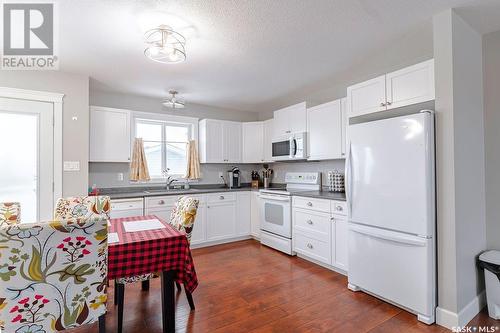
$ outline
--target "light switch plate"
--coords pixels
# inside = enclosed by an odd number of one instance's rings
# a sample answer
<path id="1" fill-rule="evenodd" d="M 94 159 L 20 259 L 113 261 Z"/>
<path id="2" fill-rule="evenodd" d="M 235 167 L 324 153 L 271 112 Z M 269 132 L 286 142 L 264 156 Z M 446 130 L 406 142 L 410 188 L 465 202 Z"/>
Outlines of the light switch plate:
<path id="1" fill-rule="evenodd" d="M 63 165 L 64 171 L 80 171 L 80 162 L 78 161 L 64 161 Z"/>

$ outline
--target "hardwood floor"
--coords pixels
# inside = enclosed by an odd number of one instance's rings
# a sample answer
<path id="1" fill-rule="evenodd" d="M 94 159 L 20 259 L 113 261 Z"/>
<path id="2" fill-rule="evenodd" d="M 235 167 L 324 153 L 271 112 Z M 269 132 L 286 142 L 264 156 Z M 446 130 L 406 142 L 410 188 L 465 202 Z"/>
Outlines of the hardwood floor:
<path id="1" fill-rule="evenodd" d="M 196 310 L 191 312 L 184 293 L 177 293 L 176 327 L 178 332 L 359 332 L 448 332 L 438 325 L 428 326 L 417 321 L 414 315 L 361 292 L 354 293 L 348 290 L 346 277 L 296 257 L 290 257 L 260 245 L 257 241 L 250 240 L 207 248 L 192 250 L 200 285 L 193 294 Z M 142 292 L 140 284 L 127 285 L 125 294 L 124 333 L 162 333 L 161 317 L 160 280 L 154 279 L 148 292 Z M 114 290 L 111 286 L 108 305 L 107 332 L 116 332 L 116 308 L 112 303 Z M 491 320 L 484 311 L 471 321 L 471 325 L 500 326 L 500 321 Z M 72 330 L 71 333 L 98 333 L 97 324 Z"/>

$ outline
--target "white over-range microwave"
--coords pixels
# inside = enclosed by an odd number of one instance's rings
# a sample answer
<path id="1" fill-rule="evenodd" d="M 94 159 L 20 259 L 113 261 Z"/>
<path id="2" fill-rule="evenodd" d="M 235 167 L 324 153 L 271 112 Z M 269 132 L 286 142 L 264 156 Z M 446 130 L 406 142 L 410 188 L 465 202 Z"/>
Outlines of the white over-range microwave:
<path id="1" fill-rule="evenodd" d="M 277 137 L 272 140 L 272 160 L 278 161 L 282 161 L 303 160 L 307 159 L 306 144 L 306 138 L 307 136 L 305 132 L 300 133 L 292 134 L 285 136 Z"/>

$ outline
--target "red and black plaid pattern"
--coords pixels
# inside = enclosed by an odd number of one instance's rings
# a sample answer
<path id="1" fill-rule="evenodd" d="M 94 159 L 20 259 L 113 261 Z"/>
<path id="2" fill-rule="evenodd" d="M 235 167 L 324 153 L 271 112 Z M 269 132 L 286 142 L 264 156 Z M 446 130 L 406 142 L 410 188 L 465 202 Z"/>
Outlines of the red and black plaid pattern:
<path id="1" fill-rule="evenodd" d="M 112 219 L 110 221 L 111 225 L 109 232 L 117 232 L 119 239 L 118 243 L 109 244 L 108 251 L 108 279 L 113 279 L 163 271 L 172 270 L 176 271 L 176 280 L 184 285 L 187 290 L 192 293 L 196 288 L 198 283 L 190 248 L 185 234 L 171 227 L 168 223 L 153 215 L 149 216 L 142 216 Z M 150 230 L 135 232 L 125 232 L 123 222 L 132 221 L 148 220 L 149 219 L 158 219 L 167 227 L 162 229 Z"/>

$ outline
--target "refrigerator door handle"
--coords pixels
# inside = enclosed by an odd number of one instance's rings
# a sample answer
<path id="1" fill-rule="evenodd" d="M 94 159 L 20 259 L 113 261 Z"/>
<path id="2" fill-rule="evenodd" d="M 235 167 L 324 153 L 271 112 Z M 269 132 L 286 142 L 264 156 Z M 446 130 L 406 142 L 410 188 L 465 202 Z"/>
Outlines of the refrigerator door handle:
<path id="1" fill-rule="evenodd" d="M 348 230 L 371 237 L 393 242 L 423 247 L 427 245 L 427 239 L 420 239 L 416 236 L 404 235 L 393 235 L 392 232 L 381 230 L 373 230 L 372 228 L 368 228 L 351 224 Z"/>

